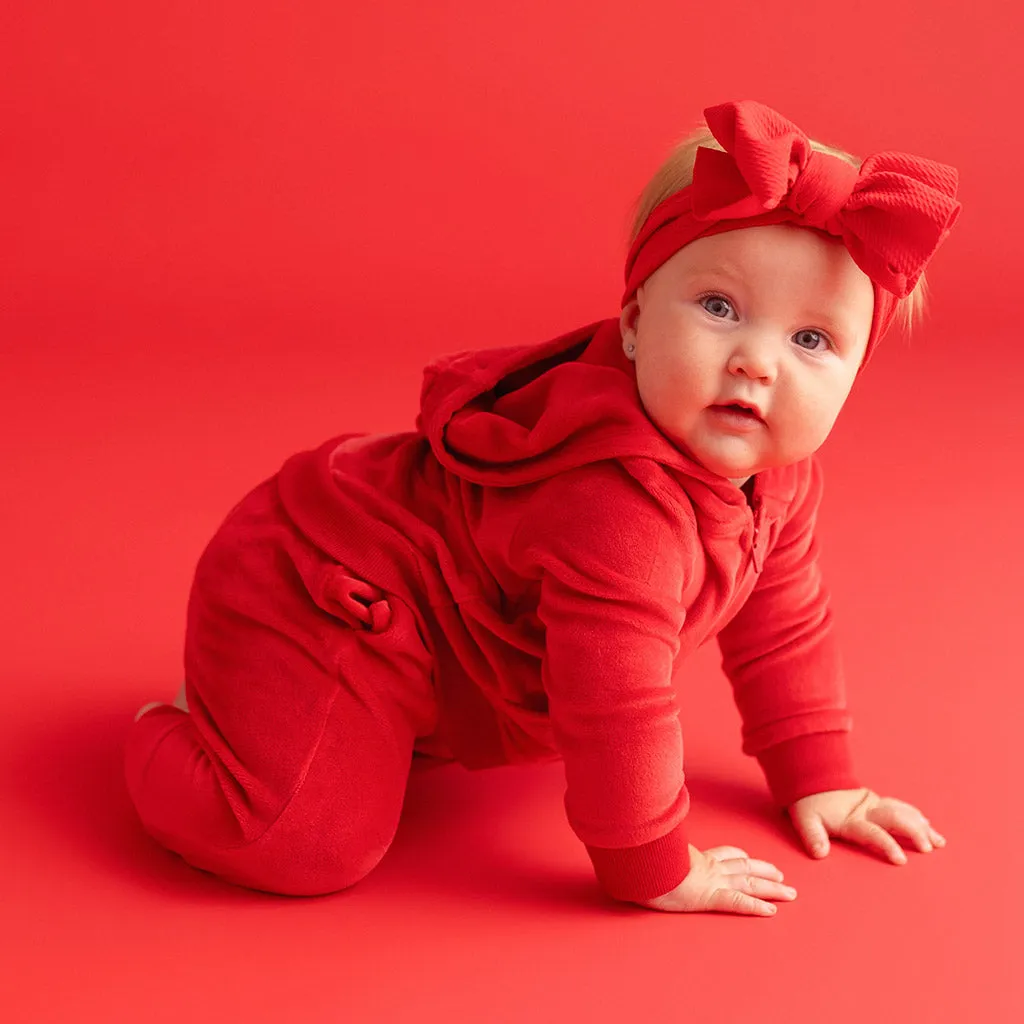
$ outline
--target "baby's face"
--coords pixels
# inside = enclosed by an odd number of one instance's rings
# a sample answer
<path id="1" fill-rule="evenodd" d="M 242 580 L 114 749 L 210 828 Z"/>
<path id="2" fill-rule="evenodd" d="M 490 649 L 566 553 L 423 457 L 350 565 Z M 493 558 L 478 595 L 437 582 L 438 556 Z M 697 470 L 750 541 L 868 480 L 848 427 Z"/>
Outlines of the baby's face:
<path id="1" fill-rule="evenodd" d="M 709 470 L 738 483 L 763 469 L 797 463 L 818 449 L 826 439 L 852 387 L 870 332 L 874 298 L 870 280 L 855 264 L 841 241 L 788 223 L 730 231 L 692 241 L 649 276 L 621 315 L 623 345 L 634 344 L 638 389 L 647 414 L 665 435 Z M 753 421 L 753 429 L 739 427 L 709 408 L 738 395 L 761 408 L 764 422 Z"/>

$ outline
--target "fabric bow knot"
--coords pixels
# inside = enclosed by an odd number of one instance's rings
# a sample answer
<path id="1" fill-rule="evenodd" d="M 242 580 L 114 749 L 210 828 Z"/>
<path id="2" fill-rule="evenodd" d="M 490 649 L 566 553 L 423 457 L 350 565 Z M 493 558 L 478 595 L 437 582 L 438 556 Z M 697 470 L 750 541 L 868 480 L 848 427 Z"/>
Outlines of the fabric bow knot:
<path id="1" fill-rule="evenodd" d="M 815 150 L 801 129 L 774 110 L 753 100 L 721 104 L 704 110 L 708 127 L 725 152 L 701 146 L 697 152 L 691 189 L 692 214 L 697 220 L 714 221 L 756 217 L 780 208 L 791 211 L 802 223 L 841 237 L 854 261 L 875 283 L 900 299 L 913 289 L 925 267 L 959 216 L 961 205 L 955 198 L 958 181 L 956 168 L 901 152 L 881 152 L 866 159 L 859 170 L 846 160 Z"/>

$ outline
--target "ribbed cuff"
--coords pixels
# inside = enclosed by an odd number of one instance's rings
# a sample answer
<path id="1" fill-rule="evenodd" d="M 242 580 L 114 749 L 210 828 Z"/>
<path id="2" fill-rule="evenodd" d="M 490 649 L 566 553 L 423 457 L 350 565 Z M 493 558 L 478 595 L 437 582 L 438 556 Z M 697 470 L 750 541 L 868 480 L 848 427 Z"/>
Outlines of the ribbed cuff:
<path id="1" fill-rule="evenodd" d="M 599 884 L 612 898 L 625 901 L 649 900 L 668 893 L 681 883 L 690 870 L 689 843 L 685 823 L 681 823 L 672 832 L 641 846 L 617 849 L 585 846 L 592 861 Z"/>
<path id="2" fill-rule="evenodd" d="M 773 798 L 780 808 L 785 808 L 804 796 L 831 790 L 859 788 L 863 785 L 855 775 L 848 731 L 832 731 L 811 734 L 795 738 L 762 751 L 755 755 L 764 773 Z"/>

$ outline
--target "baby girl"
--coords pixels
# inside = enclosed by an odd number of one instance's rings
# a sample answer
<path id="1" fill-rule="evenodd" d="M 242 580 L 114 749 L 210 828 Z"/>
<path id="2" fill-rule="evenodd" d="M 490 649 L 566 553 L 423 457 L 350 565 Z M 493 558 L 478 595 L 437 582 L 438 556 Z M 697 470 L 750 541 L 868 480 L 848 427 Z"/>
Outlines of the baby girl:
<path id="1" fill-rule="evenodd" d="M 560 759 L 565 765 L 565 814 L 609 897 L 661 910 L 768 914 L 796 895 L 775 866 L 730 845 L 701 850 L 689 843 L 680 697 L 688 655 L 714 637 L 742 719 L 742 752 L 757 758 L 775 803 L 786 811 L 809 855 L 824 856 L 833 836 L 905 863 L 900 834 L 925 852 L 946 843 L 920 810 L 864 787 L 852 763 L 843 672 L 814 532 L 823 486 L 819 450 L 876 345 L 897 318 L 908 327 L 921 310 L 925 266 L 959 215 L 955 169 L 905 153 L 879 153 L 863 162 L 809 139 L 797 126 L 762 104 L 745 101 L 708 108 L 705 128 L 677 147 L 641 194 L 619 314 L 546 342 L 449 355 L 426 368 L 416 430 L 386 435 L 344 434 L 292 458 L 233 507 L 199 559 L 188 604 L 183 690 L 173 704 L 147 704 L 131 727 L 126 750 L 127 785 L 146 832 L 189 863 L 235 884 L 291 895 L 324 894 L 355 885 L 379 863 L 395 836 L 413 757 L 477 768 Z"/>

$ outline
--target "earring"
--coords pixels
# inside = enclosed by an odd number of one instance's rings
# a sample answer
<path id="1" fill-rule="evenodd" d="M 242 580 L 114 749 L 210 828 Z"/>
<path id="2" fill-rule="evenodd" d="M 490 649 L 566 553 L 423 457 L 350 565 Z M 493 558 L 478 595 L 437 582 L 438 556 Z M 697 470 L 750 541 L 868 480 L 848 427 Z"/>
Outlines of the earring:
<path id="1" fill-rule="evenodd" d="M 635 351 L 635 344 L 631 342 L 626 345 L 626 354 L 631 357 Z"/>

